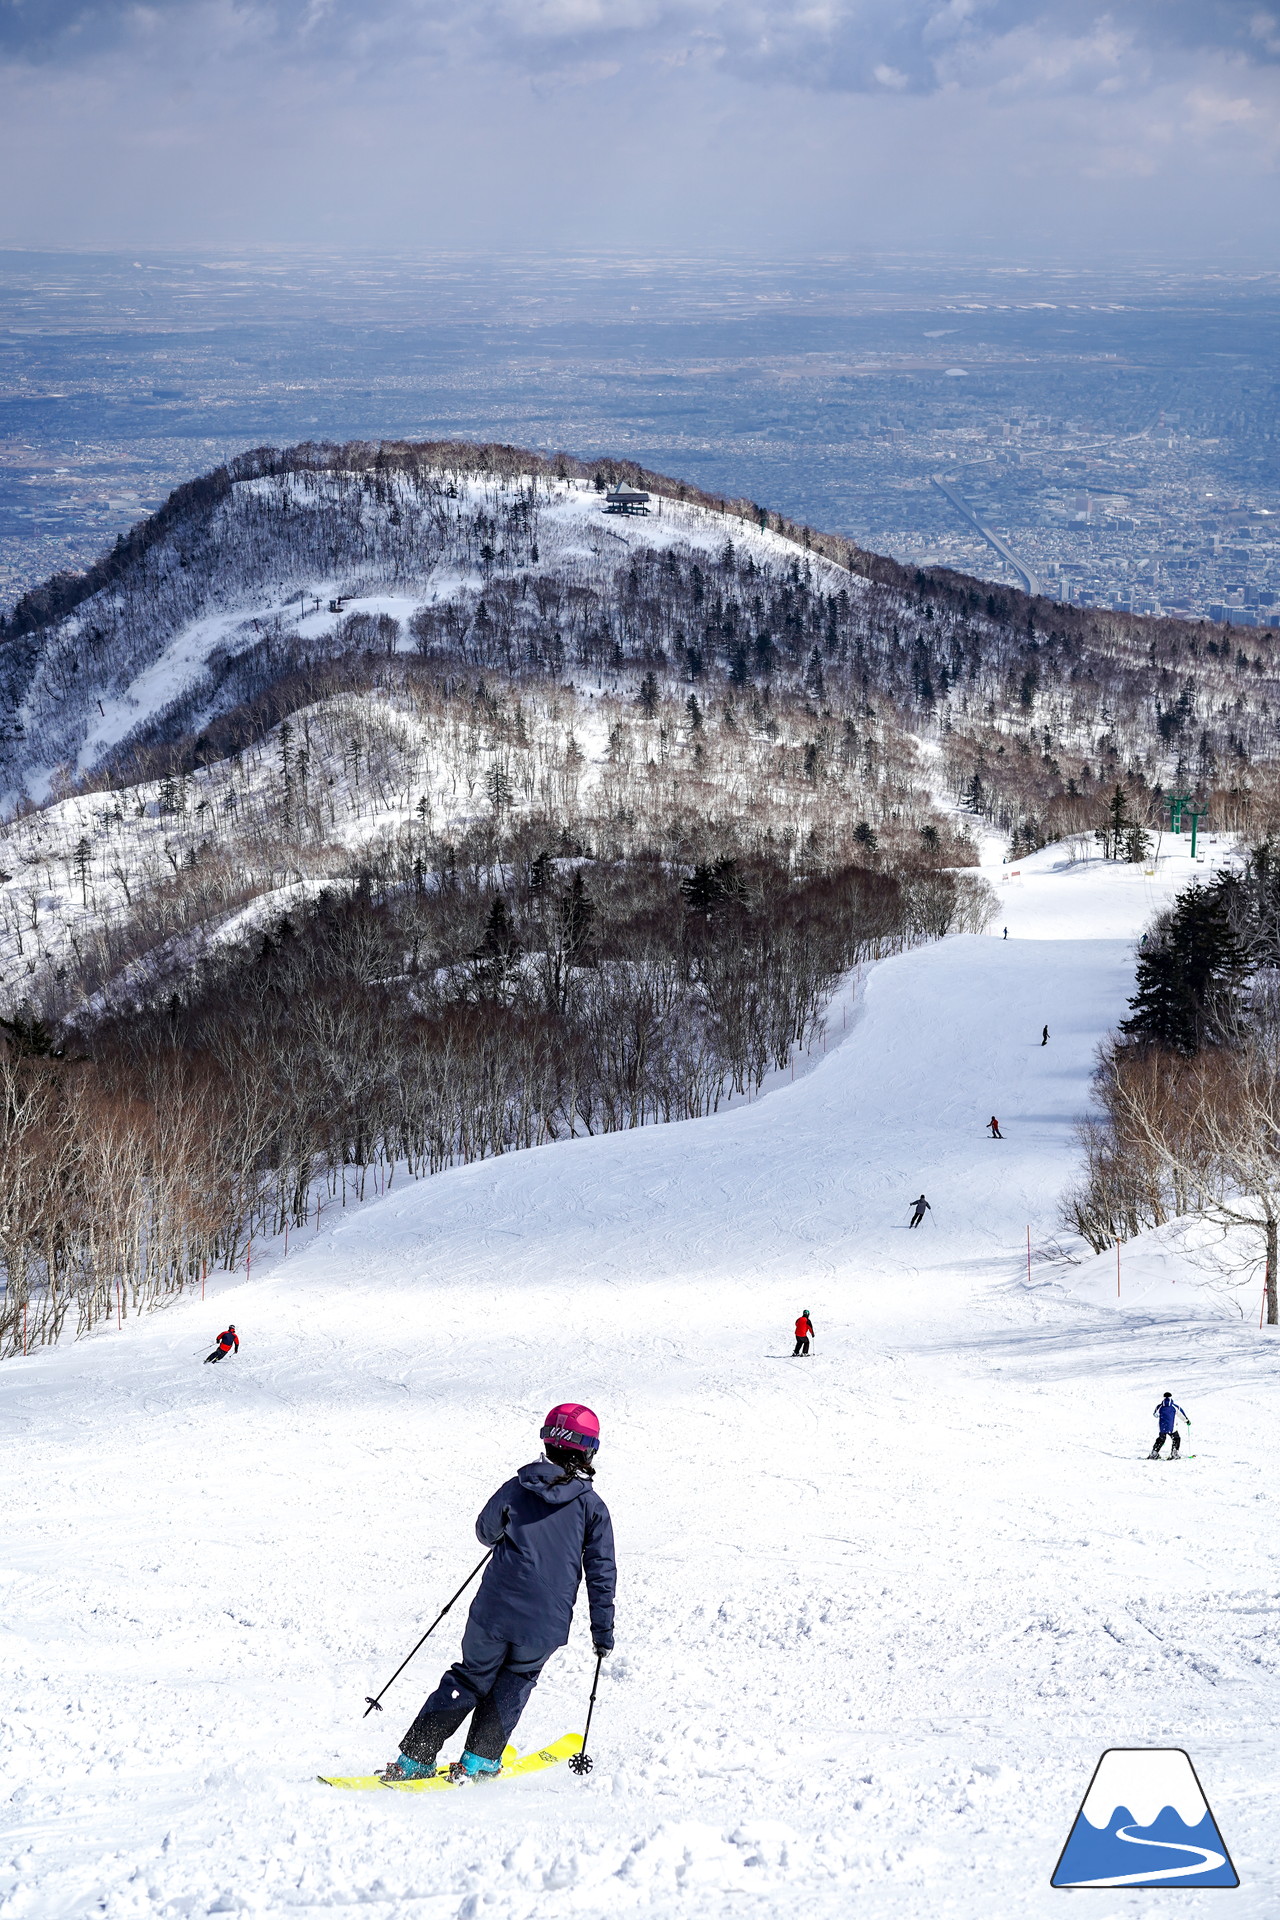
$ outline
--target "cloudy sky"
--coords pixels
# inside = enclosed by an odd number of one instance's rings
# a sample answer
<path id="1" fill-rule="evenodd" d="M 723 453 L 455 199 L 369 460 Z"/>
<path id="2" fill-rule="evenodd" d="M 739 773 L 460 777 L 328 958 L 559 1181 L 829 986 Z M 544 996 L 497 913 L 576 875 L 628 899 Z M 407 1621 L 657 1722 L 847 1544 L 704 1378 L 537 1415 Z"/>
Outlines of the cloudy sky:
<path id="1" fill-rule="evenodd" d="M 1105 9 L 1080 0 L 410 0 L 0 0 L 0 244 L 231 246 L 284 243 L 390 247 L 846 251 L 939 249 L 1014 257 L 1272 264 L 1280 234 L 1280 11 L 1245 0 L 1120 0 Z"/>

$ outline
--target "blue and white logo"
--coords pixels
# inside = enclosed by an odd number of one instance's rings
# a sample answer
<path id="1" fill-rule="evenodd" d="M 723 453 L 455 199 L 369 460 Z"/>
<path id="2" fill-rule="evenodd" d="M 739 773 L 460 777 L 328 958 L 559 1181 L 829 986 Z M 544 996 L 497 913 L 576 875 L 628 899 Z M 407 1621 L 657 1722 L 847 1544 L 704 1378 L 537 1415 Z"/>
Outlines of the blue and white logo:
<path id="1" fill-rule="evenodd" d="M 1056 1887 L 1237 1887 L 1240 1883 L 1188 1755 L 1182 1749 L 1108 1749 L 1102 1755 L 1051 1880 Z"/>

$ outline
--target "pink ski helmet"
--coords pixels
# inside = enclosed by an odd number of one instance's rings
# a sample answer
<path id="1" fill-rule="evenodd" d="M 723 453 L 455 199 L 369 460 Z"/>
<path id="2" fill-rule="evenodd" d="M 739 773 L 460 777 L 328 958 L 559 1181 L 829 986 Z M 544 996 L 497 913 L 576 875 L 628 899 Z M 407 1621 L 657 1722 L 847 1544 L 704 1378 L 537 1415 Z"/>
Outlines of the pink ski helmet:
<path id="1" fill-rule="evenodd" d="M 575 1403 L 561 1403 L 551 1409 L 540 1432 L 540 1438 L 552 1445 L 592 1453 L 599 1448 L 600 1423 L 591 1408 Z"/>

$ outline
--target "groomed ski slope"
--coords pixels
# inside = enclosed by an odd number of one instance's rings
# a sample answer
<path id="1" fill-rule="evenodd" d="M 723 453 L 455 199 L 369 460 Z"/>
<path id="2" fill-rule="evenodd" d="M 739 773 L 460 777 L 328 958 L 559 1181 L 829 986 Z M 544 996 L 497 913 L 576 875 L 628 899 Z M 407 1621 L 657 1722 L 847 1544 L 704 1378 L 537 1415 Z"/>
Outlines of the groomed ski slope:
<path id="1" fill-rule="evenodd" d="M 534 1914 L 1038 1917 L 1063 1910 L 1048 1878 L 1103 1747 L 1186 1746 L 1241 1875 L 1233 1919 L 1274 1913 L 1277 1882 L 1275 1340 L 1184 1273 L 1168 1305 L 1106 1302 L 1046 1262 L 1096 1045 L 1132 990 L 1132 935 L 1190 868 L 1054 870 L 1050 849 L 1002 883 L 994 935 L 957 939 L 877 966 L 842 1042 L 796 1083 L 708 1121 L 561 1144 L 393 1190 L 218 1296 L 2 1369 L 5 1526 L 2 1915 L 27 1918 L 235 1913 L 515 1919 Z M 361 1709 L 476 1559 L 473 1514 L 500 1479 L 535 1454 L 541 1414 L 566 1396 L 588 1401 L 604 1423 L 598 1483 L 614 1511 L 621 1565 L 618 1649 L 601 1687 L 588 1782 L 563 1772 L 447 1796 L 342 1795 L 312 1777 L 382 1763 L 456 1642 L 461 1606 L 373 1718 Z M 582 1623 L 533 1698 L 516 1740 L 523 1749 L 582 1725 L 592 1657 Z M 1116 1891 L 1071 1896 L 1086 1918 L 1209 1913 L 1215 1893 Z M 1194 1462 L 1147 1464 L 1152 1407 L 1166 1386 L 1192 1414 Z M 207 1338 L 233 1317 L 245 1343 L 239 1358 L 204 1368 Z M 812 1360 L 791 1361 L 791 1323 L 808 1306 L 819 1330 Z M 934 1211 L 908 1232 L 908 1203 L 923 1187 Z M 1027 1286 L 1026 1226 L 1038 1258 Z"/>

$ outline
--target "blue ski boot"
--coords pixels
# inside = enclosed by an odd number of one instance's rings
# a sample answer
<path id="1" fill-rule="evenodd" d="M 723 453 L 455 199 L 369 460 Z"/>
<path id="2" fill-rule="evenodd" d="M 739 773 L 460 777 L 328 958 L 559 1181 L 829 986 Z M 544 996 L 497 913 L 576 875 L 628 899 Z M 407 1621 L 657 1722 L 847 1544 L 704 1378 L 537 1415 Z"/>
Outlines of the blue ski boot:
<path id="1" fill-rule="evenodd" d="M 465 1749 L 461 1758 L 450 1765 L 449 1771 L 450 1779 L 456 1783 L 495 1778 L 501 1771 L 501 1761 L 488 1759 Z"/>
<path id="2" fill-rule="evenodd" d="M 429 1764 L 419 1761 L 402 1753 L 385 1768 L 376 1772 L 375 1777 L 388 1784 L 429 1777 L 437 1771 L 434 1761 Z"/>

